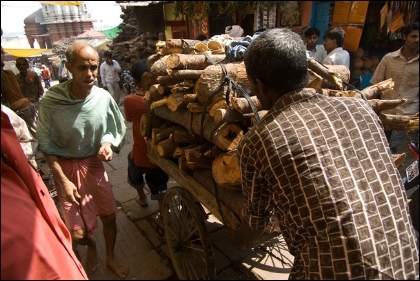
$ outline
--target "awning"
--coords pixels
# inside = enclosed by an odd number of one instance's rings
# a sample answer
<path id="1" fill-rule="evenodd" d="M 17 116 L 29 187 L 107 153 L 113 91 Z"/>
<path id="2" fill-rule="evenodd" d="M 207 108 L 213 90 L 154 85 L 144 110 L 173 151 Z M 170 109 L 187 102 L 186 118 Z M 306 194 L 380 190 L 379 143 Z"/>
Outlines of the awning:
<path id="1" fill-rule="evenodd" d="M 36 1 L 44 4 L 56 5 L 69 6 L 77 6 L 81 5 L 83 1 Z"/>
<path id="2" fill-rule="evenodd" d="M 27 57 L 46 52 L 47 49 L 41 49 L 23 48 L 3 48 L 4 52 L 17 57 Z"/>

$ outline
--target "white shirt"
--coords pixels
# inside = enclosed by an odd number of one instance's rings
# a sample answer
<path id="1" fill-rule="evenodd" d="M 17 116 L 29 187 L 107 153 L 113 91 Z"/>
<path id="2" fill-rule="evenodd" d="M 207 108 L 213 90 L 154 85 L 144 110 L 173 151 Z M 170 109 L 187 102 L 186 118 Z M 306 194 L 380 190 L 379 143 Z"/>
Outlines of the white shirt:
<path id="1" fill-rule="evenodd" d="M 307 50 L 307 54 L 308 56 L 316 59 L 317 61 L 322 62 L 322 61 L 327 55 L 327 54 L 323 45 L 324 44 L 318 44 L 320 45 L 316 45 L 314 49 L 310 51 L 311 50 Z"/>
<path id="2" fill-rule="evenodd" d="M 326 56 L 321 62 L 322 64 L 327 65 L 343 65 L 347 67 L 348 69 L 350 66 L 350 56 L 348 52 L 341 47 L 337 47 L 339 48 L 336 48 L 326 55 Z"/>
<path id="3" fill-rule="evenodd" d="M 120 81 L 119 74 L 117 74 L 121 72 L 121 68 L 117 61 L 113 60 L 113 65 L 108 65 L 105 60 L 101 65 L 100 68 L 101 81 L 104 86 L 106 82 L 113 83 Z"/>

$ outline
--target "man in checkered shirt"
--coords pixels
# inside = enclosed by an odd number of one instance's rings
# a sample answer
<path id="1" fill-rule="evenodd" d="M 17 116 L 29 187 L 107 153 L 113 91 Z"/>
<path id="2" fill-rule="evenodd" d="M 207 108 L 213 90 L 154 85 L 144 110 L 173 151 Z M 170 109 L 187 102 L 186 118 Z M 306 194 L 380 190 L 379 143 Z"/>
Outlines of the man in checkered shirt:
<path id="1" fill-rule="evenodd" d="M 307 81 L 307 66 L 305 46 L 299 35 L 287 29 L 271 29 L 260 34 L 247 49 L 244 60 L 251 87 L 267 113 L 262 120 L 246 133 L 238 146 L 243 191 L 245 202 L 245 214 L 239 231 L 232 233 L 232 243 L 241 249 L 262 234 L 272 213 L 277 213 L 281 230 L 290 252 L 295 257 L 290 279 L 419 279 L 418 246 L 407 204 L 407 198 L 400 175 L 393 160 L 380 120 L 366 101 L 356 98 L 325 97 L 313 89 L 304 88 Z"/>

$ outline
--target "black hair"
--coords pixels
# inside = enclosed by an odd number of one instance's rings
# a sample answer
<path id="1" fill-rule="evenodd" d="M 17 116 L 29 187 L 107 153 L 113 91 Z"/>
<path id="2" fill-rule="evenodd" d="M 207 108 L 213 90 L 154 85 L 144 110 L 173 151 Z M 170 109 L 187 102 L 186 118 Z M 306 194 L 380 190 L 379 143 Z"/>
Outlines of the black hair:
<path id="1" fill-rule="evenodd" d="M 414 22 L 407 26 L 404 32 L 404 35 L 407 35 L 411 33 L 411 32 L 415 30 L 419 30 L 419 24 L 418 22 Z"/>
<path id="2" fill-rule="evenodd" d="M 149 71 L 149 70 L 146 63 L 145 62 L 140 60 L 141 61 L 136 61 L 132 66 L 130 70 L 132 77 L 139 82 L 141 81 L 141 78 L 144 73 Z"/>
<path id="3" fill-rule="evenodd" d="M 307 29 L 304 34 L 305 34 L 305 37 L 310 37 L 314 35 L 318 36 L 319 38 L 320 34 L 320 30 L 319 29 L 314 27 L 311 27 Z"/>
<path id="4" fill-rule="evenodd" d="M 245 53 L 244 60 L 246 71 L 250 78 L 255 82 L 257 78 L 273 89 L 279 94 L 283 94 L 295 90 L 304 88 L 308 78 L 308 65 L 306 55 L 306 48 L 300 35 L 286 28 L 273 28 L 260 33 L 251 43 L 247 48 Z"/>
<path id="5" fill-rule="evenodd" d="M 331 30 L 328 30 L 325 34 L 323 38 L 324 40 L 327 38 L 331 39 L 332 40 L 336 40 L 336 43 L 338 47 L 342 47 L 344 40 L 345 35 L 345 31 L 341 28 L 335 28 Z"/>
<path id="6" fill-rule="evenodd" d="M 104 56 L 105 58 L 108 57 L 112 58 L 112 52 L 108 50 L 104 52 Z"/>

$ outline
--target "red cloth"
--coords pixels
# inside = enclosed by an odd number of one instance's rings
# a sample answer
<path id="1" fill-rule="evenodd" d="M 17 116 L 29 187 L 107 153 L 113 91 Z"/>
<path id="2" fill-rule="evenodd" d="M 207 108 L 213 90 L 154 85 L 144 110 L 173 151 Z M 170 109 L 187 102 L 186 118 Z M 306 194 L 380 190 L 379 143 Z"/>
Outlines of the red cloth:
<path id="1" fill-rule="evenodd" d="M 43 79 L 50 79 L 50 73 L 49 69 L 45 68 L 44 67 L 41 71 L 41 75 Z"/>
<path id="2" fill-rule="evenodd" d="M 81 264 L 73 252 L 70 234 L 64 223 L 60 217 L 57 209 L 48 191 L 39 174 L 31 168 L 21 148 L 15 133 L 6 114 L 1 111 L 1 152 L 8 161 L 9 165 L 2 160 L 1 165 L 1 278 L 6 280 L 17 279 L 25 280 L 32 279 L 46 280 L 53 279 L 76 279 L 87 280 L 88 278 Z"/>
<path id="3" fill-rule="evenodd" d="M 139 167 L 150 168 L 157 168 L 158 166 L 150 162 L 147 156 L 147 151 L 145 139 L 147 139 L 140 134 L 140 122 L 142 115 L 148 112 L 146 104 L 147 101 L 141 96 L 137 94 L 129 94 L 124 99 L 124 109 L 125 119 L 129 122 L 133 122 L 132 126 L 133 130 L 133 138 L 134 142 L 132 151 L 131 152 L 131 157 L 134 161 L 135 165 Z"/>

